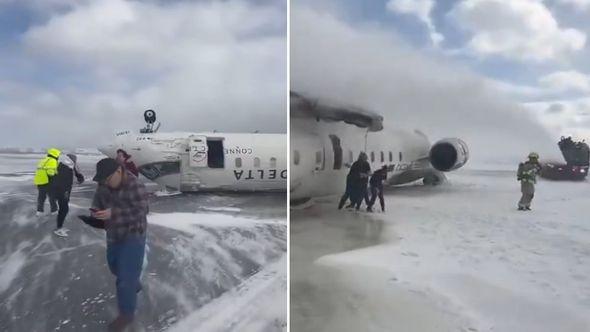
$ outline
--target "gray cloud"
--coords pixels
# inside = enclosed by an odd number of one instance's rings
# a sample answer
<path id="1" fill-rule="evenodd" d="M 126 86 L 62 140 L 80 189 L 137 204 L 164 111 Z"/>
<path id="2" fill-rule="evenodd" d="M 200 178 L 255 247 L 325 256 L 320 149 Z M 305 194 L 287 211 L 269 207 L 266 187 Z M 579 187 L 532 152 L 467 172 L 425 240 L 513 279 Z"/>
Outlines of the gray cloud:
<path id="1" fill-rule="evenodd" d="M 510 2 L 498 0 L 476 0 L 458 2 L 455 6 L 450 15 L 459 26 L 473 34 L 468 47 L 477 54 L 484 55 L 499 55 L 510 59 L 541 62 L 549 60 L 564 60 L 572 53 L 584 48 L 586 41 L 586 34 L 579 30 L 560 26 L 550 10 L 542 1 L 532 0 L 521 0 L 517 2 Z"/>
<path id="2" fill-rule="evenodd" d="M 487 80 L 471 73 L 464 68 L 412 49 L 389 32 L 367 28 L 355 28 L 340 21 L 325 11 L 312 10 L 308 7 L 295 6 L 292 10 L 291 45 L 291 84 L 292 89 L 377 110 L 384 115 L 389 126 L 423 129 L 433 139 L 451 136 L 457 136 L 466 140 L 471 147 L 474 159 L 481 161 L 505 160 L 516 161 L 532 149 L 547 155 L 556 154 L 555 141 L 529 113 L 514 103 L 507 101 L 500 92 Z"/>
<path id="3" fill-rule="evenodd" d="M 563 113 L 565 111 L 565 107 L 563 104 L 557 103 L 553 103 L 555 104 L 552 104 L 547 108 L 546 113 L 555 114 Z"/>
<path id="4" fill-rule="evenodd" d="M 219 131 L 239 131 L 286 132 L 287 87 L 286 80 L 286 13 L 283 7 L 259 2 L 234 1 L 224 2 L 178 2 L 164 6 L 156 2 L 109 0 L 97 2 L 81 2 L 66 12 L 57 12 L 43 25 L 30 28 L 22 38 L 22 56 L 32 68 L 52 67 L 58 84 L 34 82 L 0 82 L 0 116 L 3 120 L 0 129 L 4 145 L 31 146 L 94 146 L 108 140 L 115 130 L 126 128 L 136 129 L 143 125 L 142 114 L 146 108 L 156 109 L 163 124 L 162 130 Z M 47 75 L 40 70 L 39 76 Z"/>

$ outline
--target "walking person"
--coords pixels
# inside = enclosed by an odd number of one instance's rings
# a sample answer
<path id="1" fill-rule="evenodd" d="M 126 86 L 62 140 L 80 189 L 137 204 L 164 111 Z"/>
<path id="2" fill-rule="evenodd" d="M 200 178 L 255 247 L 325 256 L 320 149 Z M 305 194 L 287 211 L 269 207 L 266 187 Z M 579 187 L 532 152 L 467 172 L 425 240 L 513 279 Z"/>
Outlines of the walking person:
<path id="1" fill-rule="evenodd" d="M 357 164 L 356 174 L 353 180 L 353 196 L 352 200 L 356 210 L 359 210 L 363 200 L 364 200 L 367 205 L 369 204 L 368 189 L 367 191 L 368 182 L 370 175 L 370 165 L 368 161 L 368 157 L 366 153 L 360 152 L 358 160 L 352 165 Z"/>
<path id="2" fill-rule="evenodd" d="M 361 178 L 361 174 L 364 169 L 366 169 L 366 165 L 364 164 L 363 159 L 364 158 L 366 162 L 367 157 L 365 153 L 361 152 L 358 158 L 350 167 L 350 169 L 346 179 L 346 187 L 345 192 L 342 196 L 339 202 L 338 209 L 342 208 L 349 198 L 352 202 L 345 208 L 350 208 L 355 206 L 359 195 L 364 195 L 360 190 L 361 185 L 359 182 Z M 370 165 L 369 170 L 370 172 Z"/>
<path id="3" fill-rule="evenodd" d="M 539 156 L 536 152 L 531 152 L 528 157 L 528 161 L 519 164 L 517 175 L 517 180 L 521 182 L 521 191 L 522 195 L 520 200 L 518 204 L 518 210 L 522 211 L 525 210 L 531 210 L 531 203 L 534 197 L 536 180 L 536 176 L 541 170 L 541 166 L 539 162 Z"/>
<path id="4" fill-rule="evenodd" d="M 78 184 L 84 183 L 84 177 L 80 172 L 77 166 L 77 157 L 73 154 L 67 154 L 66 156 L 62 155 L 59 158 L 59 164 L 57 169 L 57 173 L 53 178 L 50 185 L 50 189 L 51 194 L 57 202 L 59 209 L 57 216 L 57 226 L 53 233 L 58 236 L 63 237 L 67 237 L 68 229 L 63 227 L 64 222 L 69 210 L 69 203 L 74 177 L 76 177 Z"/>
<path id="5" fill-rule="evenodd" d="M 47 154 L 43 159 L 38 162 L 34 178 L 34 183 L 38 189 L 37 210 L 36 215 L 39 216 L 43 215 L 44 211 L 45 200 L 49 197 L 51 215 L 57 214 L 58 207 L 55 199 L 51 194 L 49 190 L 52 179 L 57 173 L 58 161 L 61 151 L 54 148 L 49 148 Z"/>
<path id="6" fill-rule="evenodd" d="M 353 171 L 352 166 L 346 178 L 346 184 L 345 193 L 342 195 L 338 205 L 338 209 L 341 210 L 344 205 L 349 198 L 351 199 L 351 203 L 345 207 L 348 208 L 353 207 L 352 197 L 353 195 L 353 178 L 354 176 L 352 175 Z"/>
<path id="7" fill-rule="evenodd" d="M 367 212 L 373 212 L 372 207 L 375 202 L 377 197 L 379 197 L 380 204 L 382 212 L 385 212 L 385 206 L 383 194 L 383 184 L 387 177 L 387 166 L 385 165 L 378 170 L 374 172 L 370 179 L 370 184 L 371 198 L 367 208 Z"/>
<path id="8" fill-rule="evenodd" d="M 116 278 L 116 289 L 119 314 L 108 326 L 109 331 L 122 331 L 133 322 L 137 303 L 137 292 L 141 291 L 140 277 L 144 260 L 146 239 L 148 202 L 145 187 L 134 175 L 129 172 L 114 159 L 106 158 L 99 161 L 96 166 L 96 176 L 92 179 L 99 183 L 99 188 L 95 194 L 93 201 L 93 217 L 103 220 L 107 239 L 107 261 L 110 271 Z"/>

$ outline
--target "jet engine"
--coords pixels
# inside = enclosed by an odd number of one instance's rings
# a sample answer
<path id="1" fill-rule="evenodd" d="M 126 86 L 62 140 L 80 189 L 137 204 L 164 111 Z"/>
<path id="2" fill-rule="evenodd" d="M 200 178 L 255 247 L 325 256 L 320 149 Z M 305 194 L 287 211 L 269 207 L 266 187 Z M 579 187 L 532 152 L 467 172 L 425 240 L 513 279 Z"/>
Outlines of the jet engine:
<path id="1" fill-rule="evenodd" d="M 455 170 L 466 164 L 469 158 L 469 151 L 466 143 L 458 138 L 446 138 L 435 143 L 431 148 L 429 153 L 430 163 L 436 170 L 444 172 Z"/>

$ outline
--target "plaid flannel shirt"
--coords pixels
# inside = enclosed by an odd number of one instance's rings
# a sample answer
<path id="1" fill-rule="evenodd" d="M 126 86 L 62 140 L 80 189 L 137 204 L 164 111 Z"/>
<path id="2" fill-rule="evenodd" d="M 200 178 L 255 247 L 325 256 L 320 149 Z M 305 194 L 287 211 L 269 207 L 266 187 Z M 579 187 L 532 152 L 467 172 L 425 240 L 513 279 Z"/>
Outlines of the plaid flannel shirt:
<path id="1" fill-rule="evenodd" d="M 107 235 L 107 242 L 112 243 L 122 241 L 130 234 L 136 234 L 145 235 L 147 228 L 147 220 L 148 204 L 147 193 L 144 185 L 131 173 L 127 172 L 126 177 L 119 189 L 110 189 L 103 185 L 99 185 L 95 194 L 92 206 L 98 209 L 106 209 L 111 208 L 111 218 L 105 221 L 105 228 Z"/>

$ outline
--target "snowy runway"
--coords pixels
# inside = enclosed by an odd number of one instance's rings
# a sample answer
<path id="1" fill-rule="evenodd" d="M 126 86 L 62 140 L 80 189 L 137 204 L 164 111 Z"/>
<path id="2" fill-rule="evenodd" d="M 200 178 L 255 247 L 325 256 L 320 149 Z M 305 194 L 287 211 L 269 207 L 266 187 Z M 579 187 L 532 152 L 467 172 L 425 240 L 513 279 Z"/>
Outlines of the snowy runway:
<path id="1" fill-rule="evenodd" d="M 153 195 L 150 199 L 150 213 L 148 217 L 148 263 L 142 277 L 143 290 L 138 297 L 138 309 L 135 331 L 193 331 L 197 321 L 213 331 L 240 331 L 241 327 L 270 332 L 286 330 L 287 308 L 286 297 L 287 245 L 286 194 L 219 195 L 213 194 L 182 194 L 171 196 Z M 0 170 L 13 172 L 0 177 L 0 215 L 4 228 L 0 235 L 0 331 L 104 331 L 107 323 L 116 316 L 115 282 L 106 265 L 105 232 L 88 227 L 75 217 L 79 214 L 88 214 L 95 185 L 90 180 L 94 172 L 94 164 L 101 156 L 78 156 L 87 182 L 73 188 L 70 212 L 64 226 L 71 229 L 68 238 L 59 238 L 51 233 L 55 226 L 55 216 L 35 217 L 36 190 L 30 177 L 20 175 L 33 166 L 40 155 L 0 155 Z M 231 311 L 244 312 L 245 307 L 250 314 L 222 316 Z M 231 325 L 227 325 L 225 318 L 231 318 Z"/>
<path id="2" fill-rule="evenodd" d="M 513 172 L 465 170 L 451 175 L 449 185 L 438 187 L 413 186 L 390 189 L 386 197 L 387 213 L 368 214 L 334 210 L 334 202 L 319 204 L 307 210 L 293 212 L 291 225 L 292 263 L 291 271 L 302 269 L 310 273 L 292 274 L 292 294 L 301 293 L 291 305 L 292 325 L 297 331 L 333 331 L 339 329 L 352 331 L 365 325 L 372 331 L 590 331 L 590 238 L 589 205 L 587 201 L 588 183 L 539 182 L 532 212 L 515 211 L 520 189 Z M 333 300 L 324 300 L 315 312 L 308 309 L 318 304 L 312 293 L 324 292 L 327 287 Z M 384 225 L 378 241 L 371 241 L 367 235 L 376 222 Z M 315 236 L 325 231 L 333 235 L 322 241 Z"/>

